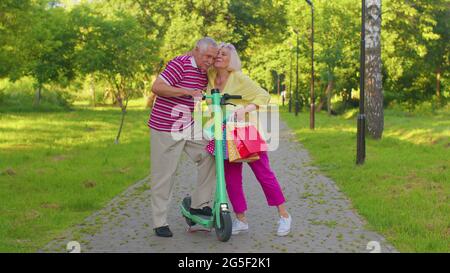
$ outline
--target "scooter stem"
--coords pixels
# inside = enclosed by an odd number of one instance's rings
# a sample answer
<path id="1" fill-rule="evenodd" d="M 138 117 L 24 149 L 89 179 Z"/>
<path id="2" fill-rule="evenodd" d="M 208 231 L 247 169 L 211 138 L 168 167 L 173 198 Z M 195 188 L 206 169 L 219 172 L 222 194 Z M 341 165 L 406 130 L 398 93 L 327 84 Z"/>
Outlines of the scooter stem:
<path id="1" fill-rule="evenodd" d="M 216 190 L 216 198 L 217 202 L 216 211 L 216 221 L 220 227 L 220 211 L 228 210 L 228 205 L 227 201 L 226 194 L 224 171 L 224 157 L 223 150 L 224 152 L 223 141 L 223 131 L 222 129 L 223 115 L 221 107 L 221 96 L 218 89 L 211 90 L 212 98 L 212 109 L 214 116 L 214 127 L 215 149 L 216 176 L 217 181 Z"/>

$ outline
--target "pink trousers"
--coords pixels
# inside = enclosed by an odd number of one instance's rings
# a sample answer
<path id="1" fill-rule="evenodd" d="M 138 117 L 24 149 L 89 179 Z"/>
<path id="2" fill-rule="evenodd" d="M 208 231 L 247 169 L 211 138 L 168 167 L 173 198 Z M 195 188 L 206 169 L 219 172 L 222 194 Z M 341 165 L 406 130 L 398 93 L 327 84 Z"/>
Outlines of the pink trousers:
<path id="1" fill-rule="evenodd" d="M 267 152 L 259 152 L 260 159 L 256 161 L 248 163 L 256 177 L 262 188 L 266 197 L 267 202 L 269 206 L 278 206 L 284 203 L 285 199 L 278 181 L 273 171 L 271 170 L 268 157 Z M 245 195 L 243 189 L 242 173 L 243 167 L 243 163 L 230 163 L 227 159 L 224 162 L 224 167 L 227 192 L 235 213 L 244 213 L 247 209 L 247 205 Z"/>

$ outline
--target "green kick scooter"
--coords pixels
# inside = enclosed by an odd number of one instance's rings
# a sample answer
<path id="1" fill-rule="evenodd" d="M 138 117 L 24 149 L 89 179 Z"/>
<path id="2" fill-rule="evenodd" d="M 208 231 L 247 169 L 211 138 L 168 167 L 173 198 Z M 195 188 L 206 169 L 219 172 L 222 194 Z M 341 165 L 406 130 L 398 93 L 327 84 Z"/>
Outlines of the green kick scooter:
<path id="1" fill-rule="evenodd" d="M 191 206 L 191 197 L 188 196 L 183 199 L 181 206 L 181 213 L 185 218 L 187 223 L 190 227 L 196 224 L 200 224 L 200 225 L 210 229 L 214 227 L 215 229 L 218 240 L 225 242 L 230 239 L 232 231 L 232 223 L 226 191 L 224 172 L 224 159 L 223 134 L 222 127 L 223 117 L 221 105 L 232 104 L 225 102 L 229 99 L 240 99 L 243 97 L 239 95 L 231 95 L 225 94 L 221 95 L 219 89 L 211 89 L 211 95 L 204 95 L 202 99 L 212 99 L 212 105 L 214 117 L 215 158 L 216 170 L 216 189 L 214 199 L 214 204 L 212 210 L 212 216 L 195 215 L 191 214 L 189 210 Z"/>

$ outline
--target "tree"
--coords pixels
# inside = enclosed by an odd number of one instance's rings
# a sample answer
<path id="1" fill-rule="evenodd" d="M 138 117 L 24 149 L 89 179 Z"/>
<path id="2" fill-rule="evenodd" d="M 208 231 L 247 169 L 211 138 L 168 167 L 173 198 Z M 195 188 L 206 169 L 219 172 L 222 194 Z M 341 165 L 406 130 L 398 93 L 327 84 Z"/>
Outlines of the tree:
<path id="1" fill-rule="evenodd" d="M 234 22 L 234 31 L 238 36 L 238 40 L 234 42 L 243 62 L 243 68 L 251 77 L 262 85 L 266 89 L 270 91 L 276 88 L 278 79 L 276 75 L 283 74 L 288 74 L 289 68 L 290 45 L 288 40 L 295 41 L 293 37 L 292 27 L 289 28 L 288 15 L 289 6 L 285 1 L 269 1 L 253 0 L 251 1 L 231 1 L 230 6 L 230 12 Z"/>
<path id="2" fill-rule="evenodd" d="M 29 43 L 29 39 L 31 32 L 30 26 L 34 25 L 34 21 L 33 14 L 36 8 L 27 0 L 23 1 L 5 0 L 0 2 L 0 78 L 7 77 L 13 80 L 20 78 L 24 72 L 26 61 L 29 57 L 30 52 L 28 47 Z"/>
<path id="3" fill-rule="evenodd" d="M 383 102 L 382 80 L 381 67 L 381 0 L 366 0 L 366 9 L 367 9 L 365 21 L 366 35 L 366 54 L 365 65 L 366 69 L 365 88 L 365 104 L 367 119 L 367 130 L 370 136 L 376 139 L 380 139 L 382 136 L 384 125 Z"/>
<path id="4" fill-rule="evenodd" d="M 316 36 L 317 42 L 316 59 L 318 63 L 317 69 L 319 70 L 320 79 L 326 82 L 326 87 L 325 92 L 321 92 L 320 103 L 318 109 L 320 111 L 322 105 L 326 101 L 328 115 L 331 114 L 331 98 L 334 93 L 334 89 L 340 90 L 344 89 L 349 78 L 356 76 L 357 64 L 358 41 L 356 40 L 357 26 L 357 22 L 358 14 L 353 1 L 341 1 L 339 2 L 327 1 L 317 5 L 319 12 L 316 17 L 318 32 Z M 345 94 L 344 98 L 348 99 L 349 95 Z M 347 71 L 353 74 L 346 75 Z"/>
<path id="5" fill-rule="evenodd" d="M 449 34 L 448 19 L 450 8 L 447 0 L 424 1 L 420 0 L 411 0 L 407 1 L 397 0 L 384 0 L 382 41 L 383 45 L 382 52 L 384 81 L 385 99 L 387 103 L 393 101 L 407 105 L 412 111 L 416 105 L 424 101 L 430 101 L 444 93 L 441 89 L 449 88 L 446 84 L 448 76 L 448 63 L 449 49 Z"/>
<path id="6" fill-rule="evenodd" d="M 133 82 L 137 89 L 143 89 L 168 60 L 191 49 L 197 39 L 207 35 L 219 41 L 231 42 L 236 46 L 243 64 L 243 70 L 270 92 L 276 87 L 279 75 L 295 75 L 295 64 L 296 29 L 299 39 L 299 96 L 301 104 L 307 104 L 310 78 L 310 10 L 306 2 L 289 0 L 114 0 L 82 1 L 59 0 L 3 0 L 0 4 L 0 76 L 14 80 L 28 74 L 36 78 L 36 103 L 40 100 L 42 86 L 47 83 L 74 84 L 72 78 L 80 76 L 94 76 L 100 81 L 107 79 L 116 91 L 121 81 Z M 449 24 L 450 8 L 448 0 L 383 0 L 383 21 L 379 20 L 379 7 L 368 0 L 367 35 L 367 102 L 369 131 L 382 136 L 382 104 L 398 103 L 412 108 L 424 101 L 431 101 L 436 106 L 444 105 L 449 98 Z M 315 88 L 319 104 L 317 110 L 326 104 L 330 112 L 331 98 L 336 93 L 344 102 L 344 108 L 351 99 L 351 92 L 358 88 L 358 33 L 360 7 L 352 0 L 331 1 L 327 0 L 314 0 L 315 12 Z M 138 30 L 138 39 L 147 43 L 145 65 L 141 61 L 133 79 L 119 63 L 127 63 L 130 56 L 131 67 L 135 67 L 134 55 L 126 55 L 133 46 L 122 39 Z M 132 27 L 132 33 L 128 33 L 120 27 L 128 21 Z M 117 103 L 125 98 L 115 91 Z M 380 23 L 383 32 L 377 33 Z M 377 127 L 370 121 L 377 121 Z M 375 47 L 368 43 L 380 44 Z M 290 86 L 295 88 L 295 81 Z"/>
<path id="7" fill-rule="evenodd" d="M 436 35 L 429 35 L 425 37 L 425 42 L 428 50 L 424 60 L 426 70 L 435 75 L 434 79 L 435 81 L 435 95 L 437 106 L 441 106 L 446 103 L 441 87 L 443 77 L 448 79 L 450 64 L 450 23 L 448 19 L 450 16 L 450 4 L 445 1 L 438 0 L 432 5 L 427 6 L 425 10 L 432 14 L 430 16 L 436 22 L 433 22 L 433 33 Z M 429 79 L 432 80 L 433 78 L 430 74 Z"/>
<path id="8" fill-rule="evenodd" d="M 4 15 L 0 21 L 0 49 L 0 77 L 7 77 L 14 80 L 27 75 L 32 76 L 36 81 L 35 85 L 36 93 L 34 103 L 37 107 L 40 104 L 43 85 L 52 82 L 63 85 L 67 85 L 75 76 L 75 72 L 73 69 L 73 53 L 75 45 L 75 33 L 66 14 L 64 9 L 55 2 L 42 0 L 34 1 L 22 0 L 24 1 L 10 1 L 2 2 L 0 9 L 0 13 Z"/>
<path id="9" fill-rule="evenodd" d="M 78 36 L 79 43 L 77 47 L 76 58 L 76 62 L 79 69 L 83 74 L 89 74 L 96 73 L 107 79 L 112 88 L 114 96 L 121 110 L 121 121 L 115 141 L 118 144 L 123 126 L 129 99 L 141 94 L 141 88 L 144 75 L 153 73 L 151 64 L 155 62 L 154 49 L 153 50 L 154 42 L 148 39 L 145 31 L 134 17 L 120 12 L 109 18 L 106 18 L 100 14 L 92 11 L 86 6 L 81 6 L 72 10 L 72 17 L 79 29 Z"/>

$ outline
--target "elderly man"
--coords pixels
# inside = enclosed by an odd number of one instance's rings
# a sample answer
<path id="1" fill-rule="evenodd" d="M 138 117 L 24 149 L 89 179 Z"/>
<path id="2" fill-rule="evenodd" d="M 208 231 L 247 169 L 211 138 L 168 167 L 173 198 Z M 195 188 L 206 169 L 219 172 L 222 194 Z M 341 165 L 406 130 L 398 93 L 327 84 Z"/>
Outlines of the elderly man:
<path id="1" fill-rule="evenodd" d="M 212 216 L 212 211 L 210 205 L 215 187 L 215 165 L 214 158 L 205 151 L 206 140 L 186 137 L 186 131 L 192 130 L 194 122 L 192 115 L 194 108 L 195 100 L 202 96 L 202 91 L 206 89 L 208 81 L 206 71 L 213 63 L 218 51 L 216 42 L 208 36 L 198 41 L 195 48 L 192 52 L 192 56 L 185 55 L 176 57 L 169 62 L 164 70 L 155 81 L 151 90 L 157 95 L 148 124 L 151 136 L 151 201 L 154 229 L 157 236 L 166 237 L 173 237 L 167 222 L 167 216 L 168 206 L 172 197 L 173 179 L 182 151 L 186 152 L 189 157 L 196 163 L 198 174 L 197 186 L 192 195 L 191 213 L 201 215 Z"/>

